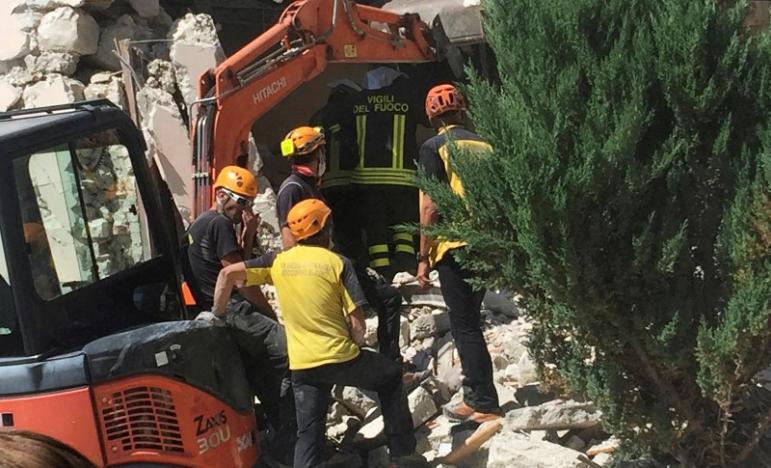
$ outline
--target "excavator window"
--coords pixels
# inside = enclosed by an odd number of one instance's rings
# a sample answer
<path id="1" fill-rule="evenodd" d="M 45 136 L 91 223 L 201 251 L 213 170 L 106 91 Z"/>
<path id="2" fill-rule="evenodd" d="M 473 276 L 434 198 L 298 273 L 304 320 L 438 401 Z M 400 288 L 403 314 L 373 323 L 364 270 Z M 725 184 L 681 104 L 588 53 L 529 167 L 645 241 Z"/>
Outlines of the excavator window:
<path id="1" fill-rule="evenodd" d="M 108 130 L 15 160 L 14 166 L 27 250 L 35 288 L 41 299 L 50 300 L 127 269 L 152 257 L 150 242 L 142 242 L 147 236 L 141 213 L 128 149 L 121 144 L 116 131 Z"/>

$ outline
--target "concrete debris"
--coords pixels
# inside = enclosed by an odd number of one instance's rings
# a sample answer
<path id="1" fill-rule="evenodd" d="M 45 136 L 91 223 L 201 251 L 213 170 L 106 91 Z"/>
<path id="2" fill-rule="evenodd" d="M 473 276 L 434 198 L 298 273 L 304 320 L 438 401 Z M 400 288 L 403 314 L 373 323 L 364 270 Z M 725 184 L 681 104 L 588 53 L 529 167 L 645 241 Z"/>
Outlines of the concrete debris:
<path id="1" fill-rule="evenodd" d="M 367 413 L 377 406 L 376 400 L 366 394 L 361 390 L 355 387 L 344 387 L 336 386 L 333 392 L 335 399 L 347 409 L 350 413 L 363 418 L 367 415 Z"/>
<path id="2" fill-rule="evenodd" d="M 23 93 L 24 104 L 25 108 L 30 108 L 55 105 L 76 102 L 84 99 L 84 86 L 79 81 L 60 75 L 48 75 L 45 80 L 34 84 L 26 88 Z"/>
<path id="3" fill-rule="evenodd" d="M 567 429 L 588 428 L 599 424 L 601 415 L 591 402 L 583 403 L 572 401 L 555 400 L 535 407 L 526 407 L 513 410 L 506 414 L 505 426 L 513 430 L 538 430 L 551 429 L 558 430 Z"/>
<path id="4" fill-rule="evenodd" d="M 22 96 L 22 91 L 21 89 L 3 81 L 0 81 L 0 112 L 4 112 L 10 109 L 13 109 L 16 104 L 19 103 Z"/>
<path id="5" fill-rule="evenodd" d="M 90 100 L 93 99 L 104 98 L 109 100 L 126 111 L 128 108 L 124 90 L 121 79 L 119 77 L 106 74 L 97 74 L 91 77 L 91 83 L 85 88 L 84 93 L 85 98 Z M 104 75 L 107 75 L 108 82 L 101 81 L 104 79 Z"/>
<path id="6" fill-rule="evenodd" d="M 157 88 L 162 90 L 171 95 L 173 95 L 176 91 L 176 82 L 173 65 L 167 61 L 159 59 L 155 59 L 148 64 L 146 69 L 148 76 L 145 85 L 152 88 Z"/>
<path id="7" fill-rule="evenodd" d="M 43 52 L 39 55 L 28 55 L 23 59 L 28 70 L 32 73 L 48 74 L 53 73 L 71 76 L 75 73 L 80 57 L 79 55 L 73 53 L 59 52 Z"/>
<path id="8" fill-rule="evenodd" d="M 422 425 L 437 413 L 438 409 L 431 395 L 426 389 L 419 385 L 414 391 L 409 394 L 408 401 L 409 408 L 412 416 L 413 424 L 416 428 Z"/>
<path id="9" fill-rule="evenodd" d="M 75 53 L 81 55 L 88 55 L 96 53 L 99 42 L 99 26 L 93 17 L 81 10 L 77 10 L 70 7 L 60 7 L 44 15 L 41 20 L 37 30 L 38 43 L 41 50 L 45 51 Z"/>
<path id="10" fill-rule="evenodd" d="M 413 340 L 417 340 L 431 337 L 436 335 L 437 329 L 435 318 L 430 312 L 417 318 L 411 323 L 410 330 L 410 335 Z"/>
<path id="11" fill-rule="evenodd" d="M 113 24 L 107 26 L 102 29 L 98 42 L 98 46 L 86 60 L 90 64 L 99 69 L 115 71 L 120 70 L 120 62 L 118 58 L 114 53 L 116 41 L 124 39 L 138 39 L 144 36 L 148 36 L 151 34 L 141 34 L 142 27 L 136 23 L 132 17 L 128 15 L 123 15 Z"/>
<path id="12" fill-rule="evenodd" d="M 377 334 L 378 322 L 378 316 L 370 317 L 365 319 L 366 327 L 364 338 L 366 345 L 373 348 L 377 346 L 378 340 Z M 375 311 L 369 307 L 366 308 L 369 309 L 367 316 L 371 313 L 375 313 Z"/>
<path id="13" fill-rule="evenodd" d="M 172 26 L 170 33 L 172 44 L 170 51 L 170 55 L 183 97 L 188 106 L 196 99 L 197 82 L 202 73 L 209 69 L 213 68 L 225 58 L 224 53 L 218 38 L 214 21 L 210 16 L 202 14 L 195 15 L 188 13 L 185 17 L 175 22 Z"/>

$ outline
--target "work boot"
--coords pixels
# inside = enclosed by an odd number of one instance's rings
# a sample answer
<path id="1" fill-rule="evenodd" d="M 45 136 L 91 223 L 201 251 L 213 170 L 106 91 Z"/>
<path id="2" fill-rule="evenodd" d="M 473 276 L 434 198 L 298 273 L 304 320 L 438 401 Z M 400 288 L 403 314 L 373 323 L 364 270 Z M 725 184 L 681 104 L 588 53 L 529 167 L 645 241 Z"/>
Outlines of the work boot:
<path id="1" fill-rule="evenodd" d="M 410 455 L 395 457 L 391 457 L 391 461 L 388 468 L 426 468 L 430 466 L 430 465 L 424 456 L 416 453 Z"/>
<path id="2" fill-rule="evenodd" d="M 490 412 L 481 412 L 475 410 L 464 402 L 461 402 L 453 405 L 449 404 L 442 406 L 443 413 L 451 422 L 474 422 L 480 424 L 489 421 L 495 420 L 501 418 L 501 413 L 500 409 Z"/>

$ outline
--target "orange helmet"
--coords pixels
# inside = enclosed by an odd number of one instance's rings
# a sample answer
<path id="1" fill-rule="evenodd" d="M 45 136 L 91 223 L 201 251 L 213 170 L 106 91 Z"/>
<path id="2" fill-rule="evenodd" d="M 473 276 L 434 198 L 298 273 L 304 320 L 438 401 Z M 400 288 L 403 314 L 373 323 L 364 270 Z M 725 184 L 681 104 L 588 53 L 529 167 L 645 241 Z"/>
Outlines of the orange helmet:
<path id="1" fill-rule="evenodd" d="M 426 113 L 429 119 L 432 119 L 447 112 L 465 110 L 466 106 L 465 98 L 459 90 L 454 86 L 450 84 L 442 84 L 434 87 L 427 93 L 425 104 Z"/>
<path id="2" fill-rule="evenodd" d="M 214 189 L 223 188 L 242 196 L 250 198 L 256 197 L 258 190 L 258 186 L 255 178 L 249 170 L 238 166 L 226 166 L 220 170 L 214 185 Z"/>
<path id="3" fill-rule="evenodd" d="M 311 153 L 321 146 L 325 144 L 325 139 L 323 131 L 321 127 L 316 127 L 302 126 L 290 131 L 281 143 L 281 151 L 283 156 L 288 157 L 294 157 L 306 155 Z"/>
<path id="4" fill-rule="evenodd" d="M 324 228 L 332 210 L 321 200 L 312 198 L 306 199 L 296 204 L 289 212 L 287 216 L 287 224 L 296 240 L 302 240 L 313 236 Z"/>

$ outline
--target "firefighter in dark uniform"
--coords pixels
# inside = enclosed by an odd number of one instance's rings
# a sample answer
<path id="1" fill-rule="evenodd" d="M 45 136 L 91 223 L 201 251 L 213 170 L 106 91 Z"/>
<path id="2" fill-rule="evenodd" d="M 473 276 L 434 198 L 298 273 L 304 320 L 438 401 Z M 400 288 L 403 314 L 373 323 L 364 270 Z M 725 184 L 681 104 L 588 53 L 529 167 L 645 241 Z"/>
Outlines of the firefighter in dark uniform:
<path id="1" fill-rule="evenodd" d="M 421 107 L 415 104 L 420 100 L 419 91 L 405 75 L 387 67 L 381 67 L 370 72 L 386 77 L 381 81 L 387 85 L 373 90 L 372 79 L 369 88 L 362 92 L 354 110 L 359 159 L 359 163 L 354 172 L 354 183 L 361 187 L 364 229 L 366 233 L 369 265 L 390 281 L 397 271 L 414 271 L 415 248 L 413 236 L 404 230 L 394 229 L 395 225 L 417 222 L 417 189 L 415 181 L 417 152 L 416 133 L 417 125 L 421 120 Z M 399 75 L 394 79 L 389 79 L 388 74 Z"/>
<path id="2" fill-rule="evenodd" d="M 352 184 L 353 171 L 359 160 L 356 141 L 353 106 L 362 88 L 350 80 L 338 80 L 329 84 L 332 88 L 327 104 L 313 115 L 310 124 L 322 127 L 326 141 L 327 168 L 319 186 L 326 203 L 332 210 L 335 216 L 333 239 L 336 251 L 355 261 L 362 255 L 361 237 L 363 227 L 360 214 L 358 187 Z"/>

